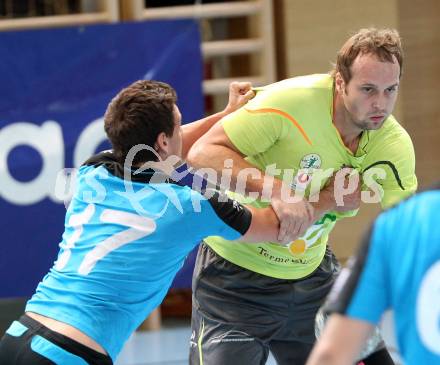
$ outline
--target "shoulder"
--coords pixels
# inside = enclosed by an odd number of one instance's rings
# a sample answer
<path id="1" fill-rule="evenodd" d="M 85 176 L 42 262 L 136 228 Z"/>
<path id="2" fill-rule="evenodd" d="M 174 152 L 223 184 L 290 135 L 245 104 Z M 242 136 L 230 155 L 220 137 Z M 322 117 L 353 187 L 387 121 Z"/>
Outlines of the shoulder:
<path id="1" fill-rule="evenodd" d="M 432 189 L 420 192 L 404 200 L 381 213 L 374 224 L 375 230 L 385 233 L 394 238 L 398 236 L 403 237 L 407 239 L 413 235 L 418 231 L 432 232 L 436 230 L 440 233 L 440 227 L 437 222 L 438 208 L 440 205 L 440 186 L 436 189 Z"/>
<path id="2" fill-rule="evenodd" d="M 397 149 L 401 150 L 411 148 L 409 149 L 413 149 L 413 144 L 411 138 L 409 134 L 401 124 L 397 121 L 393 115 L 390 115 L 387 119 L 382 127 L 378 130 L 370 132 L 373 142 L 380 143 L 383 149 Z"/>
<path id="3" fill-rule="evenodd" d="M 194 189 L 188 186 L 178 183 L 165 183 L 152 186 L 166 195 L 167 192 L 174 194 L 179 200 L 187 212 L 192 211 L 199 214 L 201 212 L 207 214 L 210 212 L 215 212 L 220 211 L 228 207 L 232 207 L 234 201 L 228 198 L 227 195 L 213 188 L 206 188 Z M 171 195 L 166 198 L 171 199 Z"/>
<path id="4" fill-rule="evenodd" d="M 305 97 L 318 92 L 328 92 L 332 90 L 333 84 L 333 78 L 327 74 L 312 74 L 314 75 L 299 76 L 283 80 L 273 84 L 260 88 L 256 88 L 256 97 L 249 103 L 256 104 L 274 104 L 276 105 L 284 102 L 288 102 L 293 97 Z"/>
<path id="5" fill-rule="evenodd" d="M 419 192 L 417 194 L 413 195 L 381 213 L 377 220 L 385 220 L 395 217 L 400 227 L 403 228 L 404 222 L 408 222 L 408 226 L 410 227 L 414 226 L 415 221 L 426 221 L 427 217 L 436 215 L 440 206 L 440 186 L 435 188 Z"/>
<path id="6" fill-rule="evenodd" d="M 380 162 L 387 162 L 393 165 L 398 170 L 402 169 L 402 168 L 410 174 L 414 174 L 415 158 L 415 153 L 413 144 L 410 136 L 406 130 L 401 126 L 393 116 L 390 116 L 379 130 L 368 131 L 368 142 L 366 146 L 367 158 L 364 162 L 368 165 L 372 164 L 374 165 Z"/>
<path id="7" fill-rule="evenodd" d="M 154 189 L 160 192 L 165 195 L 168 200 L 172 199 L 174 196 L 177 197 L 184 207 L 191 205 L 194 200 L 199 199 L 206 200 L 200 193 L 188 186 L 176 182 L 170 181 L 172 182 L 165 182 L 158 184 L 151 184 L 150 186 Z"/>

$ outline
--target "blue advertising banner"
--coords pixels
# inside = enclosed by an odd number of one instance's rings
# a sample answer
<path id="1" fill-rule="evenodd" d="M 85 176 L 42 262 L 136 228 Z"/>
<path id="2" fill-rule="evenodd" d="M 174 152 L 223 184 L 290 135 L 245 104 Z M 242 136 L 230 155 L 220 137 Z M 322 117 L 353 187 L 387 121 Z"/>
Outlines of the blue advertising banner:
<path id="1" fill-rule="evenodd" d="M 185 121 L 194 121 L 203 115 L 202 80 L 202 67 L 198 26 L 193 21 L 178 20 L 147 22 L 0 33 L 0 236 L 0 297 L 30 296 L 55 259 L 63 230 L 65 207 L 63 202 L 66 192 L 61 188 L 59 172 L 66 168 L 77 167 L 95 152 L 108 147 L 103 129 L 103 115 L 107 105 L 120 89 L 139 79 L 152 79 L 167 82 L 177 90 L 178 104 Z"/>

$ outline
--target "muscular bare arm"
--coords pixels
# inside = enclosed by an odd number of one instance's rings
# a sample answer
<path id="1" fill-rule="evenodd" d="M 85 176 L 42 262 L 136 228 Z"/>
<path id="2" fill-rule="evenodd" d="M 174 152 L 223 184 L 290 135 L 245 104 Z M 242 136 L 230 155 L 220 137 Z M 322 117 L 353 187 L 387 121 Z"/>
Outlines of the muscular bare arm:
<path id="1" fill-rule="evenodd" d="M 353 169 L 345 167 L 333 174 L 333 175 L 324 189 L 319 192 L 319 199 L 315 199 L 311 198 L 310 201 L 318 200 L 315 202 L 310 202 L 314 209 L 313 212 L 313 221 L 319 220 L 323 215 L 329 211 L 333 211 L 344 212 L 359 209 L 361 201 L 361 179 L 357 178 L 354 182 L 356 187 L 353 191 L 348 192 L 343 190 L 347 187 L 349 183 L 348 180 Z M 342 202 L 342 205 L 338 205 L 337 201 Z M 340 196 L 340 200 L 336 198 Z"/>
<path id="2" fill-rule="evenodd" d="M 189 164 L 196 168 L 211 167 L 220 174 L 224 167 L 224 161 L 228 159 L 233 160 L 231 186 L 224 186 L 223 188 L 233 191 L 237 189 L 237 178 L 242 170 L 247 169 L 258 169 L 244 160 L 244 156 L 232 143 L 224 131 L 222 124 L 218 123 L 195 143 L 187 156 L 187 160 Z M 264 180 L 264 174 L 259 178 L 254 178 L 248 181 L 246 185 L 246 193 L 251 192 L 256 192 L 261 193 Z"/>
<path id="3" fill-rule="evenodd" d="M 261 242 L 263 241 L 276 242 L 278 238 L 279 226 L 279 222 L 277 217 L 275 213 L 271 207 L 258 209 L 258 208 L 247 206 L 247 208 L 251 211 L 252 215 L 252 219 L 251 224 L 248 230 L 245 235 L 240 238 L 239 241 L 248 242 Z M 286 241 L 281 243 L 287 243 L 291 241 L 292 237 L 287 236 Z"/>
<path id="4" fill-rule="evenodd" d="M 214 126 L 202 137 L 194 144 L 187 157 L 188 162 L 193 166 L 197 168 L 208 167 L 212 168 L 221 174 L 225 160 L 230 159 L 233 161 L 232 168 L 231 185 L 221 187 L 229 190 L 236 191 L 239 186 L 246 186 L 245 191 L 238 191 L 245 194 L 256 193 L 261 199 L 266 183 L 272 184 L 271 194 L 266 198 L 269 198 L 272 206 L 280 222 L 280 229 L 277 241 L 283 242 L 294 233 L 294 239 L 300 236 L 313 222 L 313 208 L 308 202 L 303 199 L 294 203 L 286 203 L 282 201 L 282 190 L 290 191 L 290 187 L 286 185 L 279 179 L 268 176 L 246 161 L 243 155 L 234 145 L 226 134 L 220 121 Z M 260 172 L 249 179 L 246 172 L 247 169 Z M 240 178 L 247 179 L 244 185 L 244 181 L 239 182 Z"/>
<path id="5" fill-rule="evenodd" d="M 352 319 L 339 314 L 333 314 L 329 318 L 321 337 L 316 344 L 312 352 L 306 365 L 352 365 L 359 354 L 368 337 L 373 330 L 374 326 L 366 322 Z"/>

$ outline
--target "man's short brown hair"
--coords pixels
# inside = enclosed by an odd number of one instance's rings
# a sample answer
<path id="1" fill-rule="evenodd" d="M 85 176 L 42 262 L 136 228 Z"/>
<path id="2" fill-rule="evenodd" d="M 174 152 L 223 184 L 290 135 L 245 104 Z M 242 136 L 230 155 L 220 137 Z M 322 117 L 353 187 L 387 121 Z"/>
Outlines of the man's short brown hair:
<path id="1" fill-rule="evenodd" d="M 352 76 L 350 68 L 356 58 L 360 54 L 375 54 L 381 62 L 394 62 L 393 55 L 397 60 L 400 67 L 400 76 L 402 75 L 403 57 L 403 52 L 399 33 L 394 29 L 383 29 L 369 28 L 360 30 L 346 41 L 337 54 L 337 58 L 334 70 L 331 72 L 333 76 L 339 71 L 345 83 L 349 82 Z"/>
<path id="2" fill-rule="evenodd" d="M 173 111 L 177 98 L 175 90 L 169 85 L 164 82 L 141 80 L 135 82 L 119 92 L 113 99 L 108 106 L 104 118 L 104 125 L 105 131 L 112 145 L 115 156 L 118 161 L 123 162 L 131 148 L 139 144 L 145 144 L 154 148 L 155 143 L 159 134 L 163 132 L 168 136 L 172 136 L 175 126 L 174 116 Z M 153 153 L 144 149 L 137 153 L 133 162 L 136 163 L 157 160 Z"/>

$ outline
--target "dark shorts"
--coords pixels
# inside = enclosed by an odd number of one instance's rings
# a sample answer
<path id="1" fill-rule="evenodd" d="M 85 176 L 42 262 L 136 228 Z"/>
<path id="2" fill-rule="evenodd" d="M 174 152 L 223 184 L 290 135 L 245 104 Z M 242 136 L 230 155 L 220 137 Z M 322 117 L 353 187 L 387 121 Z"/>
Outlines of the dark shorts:
<path id="1" fill-rule="evenodd" d="M 245 269 L 229 262 L 218 255 L 205 244 L 201 243 L 194 271 L 193 288 L 192 334 L 190 344 L 190 364 L 207 364 L 212 365 L 237 364 L 244 365 L 265 364 L 270 350 L 279 364 L 301 365 L 305 363 L 315 341 L 314 326 L 316 313 L 323 302 L 340 270 L 340 265 L 332 252 L 328 249 L 320 266 L 308 277 L 298 280 L 286 280 L 269 277 Z"/>
<path id="2" fill-rule="evenodd" d="M 110 357 L 100 353 L 65 336 L 49 329 L 33 319 L 24 314 L 18 321 L 14 321 L 0 341 L 0 364 L 17 365 L 52 365 L 54 364 L 63 365 L 67 364 L 72 365 L 112 365 L 113 363 Z"/>

